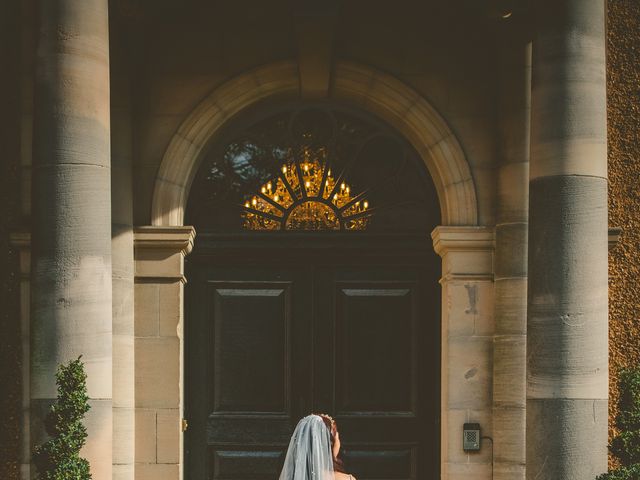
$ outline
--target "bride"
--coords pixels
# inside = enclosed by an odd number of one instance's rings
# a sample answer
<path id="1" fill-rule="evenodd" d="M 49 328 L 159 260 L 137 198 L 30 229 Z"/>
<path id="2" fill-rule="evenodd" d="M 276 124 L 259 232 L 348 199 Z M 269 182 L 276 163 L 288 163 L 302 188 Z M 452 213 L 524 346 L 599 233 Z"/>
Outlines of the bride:
<path id="1" fill-rule="evenodd" d="M 313 414 L 301 419 L 295 429 L 290 442 L 281 474 L 278 480 L 356 480 L 353 476 L 345 473 L 341 460 L 337 459 L 341 444 L 336 423 L 330 416 L 323 414 Z"/>

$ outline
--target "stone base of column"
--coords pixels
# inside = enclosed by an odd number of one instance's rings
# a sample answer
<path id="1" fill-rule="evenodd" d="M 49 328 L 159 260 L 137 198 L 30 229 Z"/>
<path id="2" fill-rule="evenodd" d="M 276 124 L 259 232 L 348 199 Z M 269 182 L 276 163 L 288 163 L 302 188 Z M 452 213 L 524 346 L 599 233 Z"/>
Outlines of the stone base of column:
<path id="1" fill-rule="evenodd" d="M 538 458 L 537 462 L 528 462 L 527 479 L 593 480 L 598 475 L 607 471 L 607 452 L 606 443 L 608 427 L 608 403 L 606 399 L 529 399 L 527 403 L 527 458 Z M 592 439 L 602 439 L 603 443 L 596 443 Z M 549 435 L 549 432 L 559 432 L 555 435 Z M 531 465 L 539 466 L 535 471 Z"/>

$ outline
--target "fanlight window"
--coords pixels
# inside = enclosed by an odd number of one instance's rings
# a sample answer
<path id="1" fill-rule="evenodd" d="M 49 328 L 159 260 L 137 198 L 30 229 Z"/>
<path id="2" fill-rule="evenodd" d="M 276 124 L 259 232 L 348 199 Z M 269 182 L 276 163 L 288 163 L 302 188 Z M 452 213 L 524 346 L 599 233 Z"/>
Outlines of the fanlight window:
<path id="1" fill-rule="evenodd" d="M 306 231 L 356 231 L 402 233 L 429 233 L 439 222 L 439 208 L 433 184 L 416 152 L 393 132 L 375 120 L 323 105 L 303 108 L 292 107 L 267 116 L 259 116 L 254 112 L 247 113 L 243 123 L 236 123 L 212 145 L 193 181 L 186 213 L 186 221 L 201 232 Z"/>
<path id="2" fill-rule="evenodd" d="M 262 186 L 257 194 L 245 202 L 243 215 L 245 228 L 251 230 L 365 230 L 373 213 L 363 193 L 355 194 L 342 177 L 335 178 L 327 162 L 327 148 L 323 146 L 314 149 L 307 145 L 303 145 L 298 159 L 290 150 L 291 160 L 282 166 L 278 176 Z"/>

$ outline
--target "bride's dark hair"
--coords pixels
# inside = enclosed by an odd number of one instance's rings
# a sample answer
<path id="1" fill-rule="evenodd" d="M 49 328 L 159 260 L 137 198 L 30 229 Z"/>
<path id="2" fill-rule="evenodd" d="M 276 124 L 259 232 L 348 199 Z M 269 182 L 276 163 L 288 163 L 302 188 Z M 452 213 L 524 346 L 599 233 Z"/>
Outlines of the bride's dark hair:
<path id="1" fill-rule="evenodd" d="M 337 432 L 337 425 L 334 419 L 330 416 L 326 414 L 317 414 L 323 421 L 325 425 L 328 429 L 330 433 L 332 452 L 335 441 L 335 436 Z M 337 457 L 332 454 L 334 470 L 335 472 L 346 473 L 342 459 Z"/>

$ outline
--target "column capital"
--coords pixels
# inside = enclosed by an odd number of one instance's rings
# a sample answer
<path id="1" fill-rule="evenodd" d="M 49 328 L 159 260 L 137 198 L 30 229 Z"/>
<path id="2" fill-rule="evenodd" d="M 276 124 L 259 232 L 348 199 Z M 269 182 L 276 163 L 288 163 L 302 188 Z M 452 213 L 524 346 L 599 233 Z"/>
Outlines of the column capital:
<path id="1" fill-rule="evenodd" d="M 172 227 L 158 226 L 143 226 L 134 228 L 135 278 L 160 278 L 185 280 L 183 258 L 192 250 L 195 237 L 195 229 L 190 226 L 176 226 Z"/>
<path id="2" fill-rule="evenodd" d="M 493 227 L 479 226 L 437 226 L 431 234 L 436 253 L 442 257 L 442 282 L 456 279 L 477 280 L 493 280 L 493 255 L 495 247 L 495 232 Z"/>

